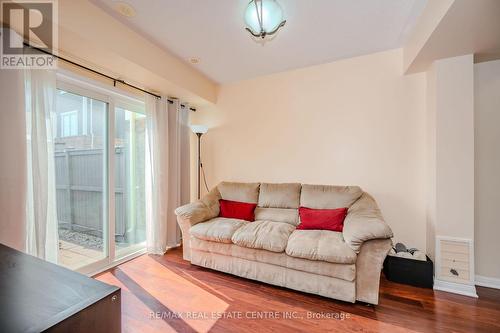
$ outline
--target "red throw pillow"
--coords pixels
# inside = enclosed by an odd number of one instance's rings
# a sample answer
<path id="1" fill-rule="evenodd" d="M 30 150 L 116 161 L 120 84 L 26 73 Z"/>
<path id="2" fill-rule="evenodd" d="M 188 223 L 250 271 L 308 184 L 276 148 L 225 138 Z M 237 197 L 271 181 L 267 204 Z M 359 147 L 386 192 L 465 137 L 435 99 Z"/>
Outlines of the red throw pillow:
<path id="1" fill-rule="evenodd" d="M 255 216 L 254 211 L 257 205 L 258 204 L 233 201 L 220 199 L 219 201 L 220 205 L 220 212 L 219 217 L 240 219 L 252 222 L 255 220 Z"/>
<path id="2" fill-rule="evenodd" d="M 345 218 L 347 214 L 348 208 L 326 209 L 313 209 L 304 207 L 300 207 L 299 210 L 300 219 L 301 223 L 297 227 L 297 229 L 304 230 L 328 230 L 342 232 L 343 228 L 343 223 Z"/>

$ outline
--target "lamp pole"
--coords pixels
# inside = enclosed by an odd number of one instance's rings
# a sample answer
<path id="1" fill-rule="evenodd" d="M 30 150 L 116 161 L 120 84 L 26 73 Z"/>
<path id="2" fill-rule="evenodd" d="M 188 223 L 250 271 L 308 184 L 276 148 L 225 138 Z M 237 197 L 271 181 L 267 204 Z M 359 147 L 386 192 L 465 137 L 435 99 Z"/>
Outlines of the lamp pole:
<path id="1" fill-rule="evenodd" d="M 201 137 L 203 133 L 196 133 L 196 134 L 198 138 L 198 179 L 197 177 L 198 182 L 197 187 L 197 191 L 198 199 L 200 199 L 201 195 L 200 189 L 201 179 Z"/>
<path id="2" fill-rule="evenodd" d="M 201 156 L 201 136 L 208 131 L 208 127 L 204 125 L 190 125 L 191 129 L 192 132 L 197 135 L 198 141 L 198 174 L 197 181 L 198 179 L 197 188 L 197 195 L 198 201 L 201 197 L 201 172 L 203 165 L 202 167 Z"/>

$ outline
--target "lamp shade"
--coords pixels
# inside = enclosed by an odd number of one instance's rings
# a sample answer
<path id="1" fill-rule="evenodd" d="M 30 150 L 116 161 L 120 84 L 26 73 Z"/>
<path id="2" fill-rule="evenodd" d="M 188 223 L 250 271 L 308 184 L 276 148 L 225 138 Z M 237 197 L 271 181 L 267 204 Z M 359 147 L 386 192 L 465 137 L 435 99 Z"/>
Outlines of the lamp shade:
<path id="1" fill-rule="evenodd" d="M 191 125 L 190 127 L 193 133 L 198 134 L 203 134 L 207 133 L 208 129 L 208 127 L 204 125 Z"/>
<path id="2" fill-rule="evenodd" d="M 261 27 L 264 32 L 269 33 L 277 29 L 279 25 L 283 22 L 283 12 L 279 4 L 274 0 L 251 0 L 248 5 L 245 12 L 245 22 L 248 28 L 255 34 L 261 33 Z M 263 21 L 259 23 L 259 15 Z"/>

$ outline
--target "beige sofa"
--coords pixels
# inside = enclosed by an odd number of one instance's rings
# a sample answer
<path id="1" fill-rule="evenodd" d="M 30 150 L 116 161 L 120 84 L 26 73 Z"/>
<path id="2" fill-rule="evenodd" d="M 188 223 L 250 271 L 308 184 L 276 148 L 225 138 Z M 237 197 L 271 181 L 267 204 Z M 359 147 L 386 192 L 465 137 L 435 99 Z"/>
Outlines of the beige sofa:
<path id="1" fill-rule="evenodd" d="M 175 209 L 183 240 L 183 256 L 193 264 L 267 283 L 350 302 L 360 301 L 378 305 L 379 283 L 382 264 L 391 246 L 392 231 L 385 222 L 374 199 L 358 187 L 291 184 L 245 183 L 222 182 L 200 200 Z M 318 209 L 349 207 L 342 232 L 319 230 L 295 230 L 299 222 L 298 210 L 300 206 Z M 257 203 L 254 222 L 219 217 L 219 199 Z"/>

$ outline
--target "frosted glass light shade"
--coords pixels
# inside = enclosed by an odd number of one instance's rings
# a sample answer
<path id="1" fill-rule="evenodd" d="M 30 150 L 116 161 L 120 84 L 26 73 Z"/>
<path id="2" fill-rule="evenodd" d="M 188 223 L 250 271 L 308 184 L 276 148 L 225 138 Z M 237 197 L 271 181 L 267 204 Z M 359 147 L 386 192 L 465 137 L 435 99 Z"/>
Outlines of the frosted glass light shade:
<path id="1" fill-rule="evenodd" d="M 208 129 L 208 127 L 204 125 L 191 125 L 190 127 L 193 133 L 198 134 L 203 134 L 207 133 Z"/>
<path id="2" fill-rule="evenodd" d="M 258 11 L 260 15 L 261 5 L 262 1 L 262 27 L 264 32 L 268 33 L 273 31 L 277 29 L 279 25 L 283 22 L 283 12 L 281 6 L 274 0 L 251 0 L 248 5 L 245 12 L 245 22 L 248 28 L 252 30 L 253 33 L 257 34 L 261 34 L 261 28 L 259 22 L 258 15 Z"/>

